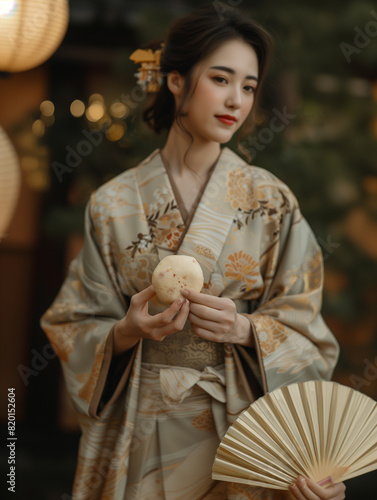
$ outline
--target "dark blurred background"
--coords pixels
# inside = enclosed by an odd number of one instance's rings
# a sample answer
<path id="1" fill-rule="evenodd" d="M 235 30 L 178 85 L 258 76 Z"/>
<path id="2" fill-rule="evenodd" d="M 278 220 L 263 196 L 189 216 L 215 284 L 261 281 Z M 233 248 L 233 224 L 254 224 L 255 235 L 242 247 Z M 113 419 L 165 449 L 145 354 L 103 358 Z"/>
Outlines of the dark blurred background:
<path id="1" fill-rule="evenodd" d="M 5 443 L 7 417 L 5 404 L 8 386 L 16 389 L 17 460 L 16 493 L 11 498 L 46 500 L 69 500 L 79 438 L 77 421 L 63 383 L 59 365 L 39 325 L 39 319 L 57 294 L 70 262 L 82 246 L 83 212 L 90 193 L 107 180 L 126 169 L 135 166 L 157 147 L 163 146 L 165 137 L 152 134 L 140 119 L 145 103 L 137 89 L 134 74 L 138 68 L 128 57 L 135 49 L 156 38 L 162 38 L 171 20 L 209 2 L 176 0 L 137 0 L 75 0 L 70 2 L 69 28 L 61 46 L 47 62 L 34 69 L 0 77 L 0 123 L 16 148 L 22 171 L 21 191 L 11 224 L 0 242 L 1 399 L 1 424 Z M 369 1 L 332 0 L 287 1 L 215 0 L 219 13 L 237 6 L 263 24 L 275 37 L 275 52 L 263 94 L 263 116 L 254 135 L 242 141 L 254 157 L 253 163 L 274 173 L 292 188 L 323 250 L 325 270 L 323 315 L 341 345 L 342 353 L 333 379 L 377 399 L 377 22 L 377 6 Z M 347 482 L 348 499 L 376 500 L 377 474 L 373 472 Z M 288 113 L 284 129 L 272 134 L 268 124 L 275 113 Z M 8 472 L 4 445 L 1 450 L 1 477 Z M 228 145 L 241 155 L 234 139 Z"/>

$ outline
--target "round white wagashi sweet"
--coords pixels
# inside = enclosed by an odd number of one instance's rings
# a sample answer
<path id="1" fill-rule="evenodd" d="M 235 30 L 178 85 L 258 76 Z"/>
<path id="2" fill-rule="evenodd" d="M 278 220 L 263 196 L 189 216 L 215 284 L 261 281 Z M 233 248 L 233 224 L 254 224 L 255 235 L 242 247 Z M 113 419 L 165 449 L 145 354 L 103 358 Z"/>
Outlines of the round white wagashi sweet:
<path id="1" fill-rule="evenodd" d="M 152 283 L 158 299 L 162 302 L 167 304 L 171 304 L 177 299 L 181 297 L 181 290 L 186 289 L 191 289 L 195 291 L 200 292 L 203 286 L 204 278 L 202 270 L 198 262 L 194 257 L 182 255 L 171 255 L 162 259 L 155 269 L 152 276 Z"/>

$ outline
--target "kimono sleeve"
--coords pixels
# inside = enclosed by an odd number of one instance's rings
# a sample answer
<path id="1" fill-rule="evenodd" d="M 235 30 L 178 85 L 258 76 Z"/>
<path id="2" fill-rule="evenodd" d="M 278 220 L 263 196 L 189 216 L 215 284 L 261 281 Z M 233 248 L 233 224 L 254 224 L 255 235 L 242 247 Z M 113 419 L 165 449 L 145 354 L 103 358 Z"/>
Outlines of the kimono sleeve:
<path id="1" fill-rule="evenodd" d="M 339 354 L 339 347 L 335 338 L 326 325 L 321 315 L 323 280 L 323 258 L 321 249 L 311 229 L 301 213 L 294 195 L 293 210 L 284 216 L 278 240 L 264 257 L 264 283 L 263 292 L 255 305 L 255 309 L 249 314 L 244 314 L 250 319 L 255 345 L 255 351 L 252 355 L 249 349 L 237 347 L 242 357 L 252 369 L 264 391 L 271 391 L 285 385 L 308 380 L 331 379 Z"/>
<path id="2" fill-rule="evenodd" d="M 112 402 L 128 379 L 136 349 L 132 349 L 123 355 L 113 359 L 113 335 L 115 323 L 124 317 L 127 309 L 127 302 L 113 278 L 114 274 L 105 263 L 101 252 L 91 214 L 92 198 L 86 207 L 85 218 L 85 234 L 83 248 L 78 256 L 71 262 L 67 276 L 54 302 L 41 318 L 41 325 L 60 360 L 67 388 L 77 412 L 97 418 L 99 412 Z"/>

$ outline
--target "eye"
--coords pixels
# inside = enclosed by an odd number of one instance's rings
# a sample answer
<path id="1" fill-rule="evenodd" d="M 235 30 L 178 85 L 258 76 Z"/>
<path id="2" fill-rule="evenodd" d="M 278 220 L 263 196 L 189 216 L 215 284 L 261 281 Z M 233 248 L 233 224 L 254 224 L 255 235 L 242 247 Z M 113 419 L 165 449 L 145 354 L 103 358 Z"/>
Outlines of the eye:
<path id="1" fill-rule="evenodd" d="M 254 93 L 256 89 L 255 87 L 251 86 L 245 86 L 244 89 L 249 93 Z"/>
<path id="2" fill-rule="evenodd" d="M 219 83 L 227 83 L 227 81 L 225 77 L 217 76 L 213 77 L 214 80 Z"/>

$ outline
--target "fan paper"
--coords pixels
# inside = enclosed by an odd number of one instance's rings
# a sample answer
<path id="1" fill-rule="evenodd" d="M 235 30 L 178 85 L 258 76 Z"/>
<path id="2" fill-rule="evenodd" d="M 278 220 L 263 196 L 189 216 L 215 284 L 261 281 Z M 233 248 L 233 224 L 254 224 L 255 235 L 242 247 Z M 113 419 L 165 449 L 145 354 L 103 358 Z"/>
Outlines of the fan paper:
<path id="1" fill-rule="evenodd" d="M 367 396 L 353 389 L 334 382 L 324 381 L 310 381 L 286 386 L 269 393 L 252 403 L 249 408 L 242 413 L 228 430 L 218 448 L 212 471 L 213 479 L 270 488 L 285 490 L 301 475 L 318 482 L 331 476 L 336 483 L 377 469 L 377 403 Z"/>

